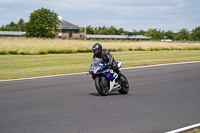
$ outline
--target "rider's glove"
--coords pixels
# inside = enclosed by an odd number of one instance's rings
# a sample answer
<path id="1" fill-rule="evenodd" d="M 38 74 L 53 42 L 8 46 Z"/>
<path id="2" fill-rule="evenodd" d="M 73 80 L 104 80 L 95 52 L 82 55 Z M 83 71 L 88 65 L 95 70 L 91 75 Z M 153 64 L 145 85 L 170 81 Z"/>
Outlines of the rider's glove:
<path id="1" fill-rule="evenodd" d="M 107 62 L 109 63 L 105 63 L 106 66 L 112 66 L 112 62 Z"/>

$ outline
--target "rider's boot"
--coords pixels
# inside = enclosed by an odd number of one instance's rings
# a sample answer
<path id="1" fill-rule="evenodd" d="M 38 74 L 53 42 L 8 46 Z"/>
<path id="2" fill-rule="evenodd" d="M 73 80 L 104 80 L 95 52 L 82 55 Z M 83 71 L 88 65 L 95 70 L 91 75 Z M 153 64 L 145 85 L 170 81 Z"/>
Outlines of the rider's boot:
<path id="1" fill-rule="evenodd" d="M 121 77 L 122 73 L 120 71 L 116 74 L 118 74 L 118 78 L 115 80 L 120 83 L 121 81 L 122 83 L 122 77 L 121 79 L 122 75 Z"/>

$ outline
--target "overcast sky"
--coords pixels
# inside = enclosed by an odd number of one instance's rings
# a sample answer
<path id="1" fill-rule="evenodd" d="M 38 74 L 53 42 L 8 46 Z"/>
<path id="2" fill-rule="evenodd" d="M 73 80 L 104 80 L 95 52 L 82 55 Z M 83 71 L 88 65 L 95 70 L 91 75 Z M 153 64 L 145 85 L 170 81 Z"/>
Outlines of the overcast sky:
<path id="1" fill-rule="evenodd" d="M 117 28 L 117 29 L 122 28 L 127 31 L 133 31 L 133 29 L 138 31 L 141 29 L 146 31 L 150 28 L 155 28 L 167 31 L 170 30 L 177 32 L 184 27 L 190 31 L 200 25 L 200 0 L 0 0 L 0 26 L 8 24 L 12 21 L 16 23 L 22 18 L 26 22 L 28 22 L 30 14 L 35 10 L 40 9 L 43 7 L 49 9 L 54 12 L 61 16 L 65 20 L 81 27 L 83 27 L 85 22 L 87 26 L 90 25 L 93 27 L 101 27 L 105 25 L 107 27 L 113 26 Z"/>

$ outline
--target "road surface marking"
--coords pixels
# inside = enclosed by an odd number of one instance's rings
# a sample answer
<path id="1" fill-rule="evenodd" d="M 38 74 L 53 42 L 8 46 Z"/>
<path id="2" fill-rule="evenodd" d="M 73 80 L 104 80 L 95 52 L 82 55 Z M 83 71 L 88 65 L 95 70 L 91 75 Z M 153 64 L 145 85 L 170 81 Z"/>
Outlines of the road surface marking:
<path id="1" fill-rule="evenodd" d="M 178 129 L 172 131 L 166 132 L 164 133 L 177 133 L 188 130 L 194 128 L 199 127 L 200 125 L 200 123 L 199 123 L 197 124 L 196 124 L 189 126 Z"/>

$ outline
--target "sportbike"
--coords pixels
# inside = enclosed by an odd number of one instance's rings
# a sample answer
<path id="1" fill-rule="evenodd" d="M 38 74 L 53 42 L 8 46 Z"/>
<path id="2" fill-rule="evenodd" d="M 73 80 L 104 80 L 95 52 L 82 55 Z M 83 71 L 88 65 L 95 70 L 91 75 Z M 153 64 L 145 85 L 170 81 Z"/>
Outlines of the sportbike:
<path id="1" fill-rule="evenodd" d="M 91 62 L 91 67 L 89 72 L 94 80 L 95 81 L 95 85 L 96 89 L 100 95 L 104 96 L 108 95 L 109 92 L 111 92 L 117 91 L 121 94 L 127 94 L 129 91 L 129 84 L 127 79 L 122 73 L 120 77 L 121 78 L 119 78 L 117 73 L 112 70 L 111 66 L 108 66 L 103 63 L 103 59 L 99 58 L 94 58 L 92 64 Z M 116 62 L 118 67 L 120 68 L 122 64 L 122 62 Z"/>

